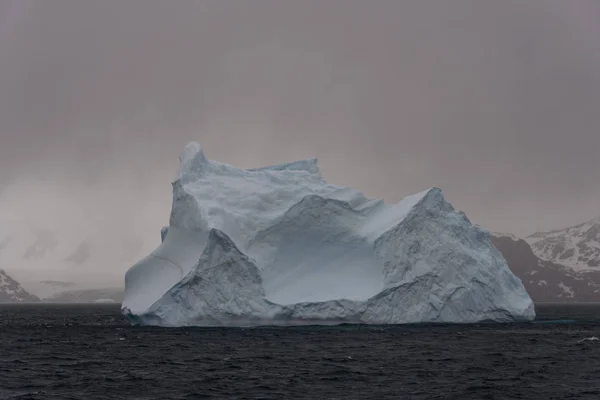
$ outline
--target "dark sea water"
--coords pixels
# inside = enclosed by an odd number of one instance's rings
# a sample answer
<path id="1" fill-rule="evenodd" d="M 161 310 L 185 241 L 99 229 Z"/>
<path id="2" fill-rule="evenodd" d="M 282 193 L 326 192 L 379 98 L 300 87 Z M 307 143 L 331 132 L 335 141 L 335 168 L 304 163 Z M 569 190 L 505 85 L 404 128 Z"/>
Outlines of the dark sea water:
<path id="1" fill-rule="evenodd" d="M 581 340 L 600 336 L 600 304 L 590 305 L 541 305 L 536 308 L 540 319 L 535 323 L 516 324 L 303 327 L 234 329 L 203 328 L 170 329 L 127 326 L 115 305 L 22 305 L 0 306 L 0 399 L 370 399 L 600 399 L 600 341 Z M 548 320 L 576 320 L 552 322 Z"/>

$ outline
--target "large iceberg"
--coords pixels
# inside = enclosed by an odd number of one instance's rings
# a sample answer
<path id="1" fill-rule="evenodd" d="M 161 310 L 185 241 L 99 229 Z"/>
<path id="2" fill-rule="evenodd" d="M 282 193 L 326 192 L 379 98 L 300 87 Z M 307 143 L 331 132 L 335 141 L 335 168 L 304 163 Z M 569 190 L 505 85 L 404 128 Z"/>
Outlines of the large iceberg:
<path id="1" fill-rule="evenodd" d="M 241 169 L 206 159 L 199 144 L 190 142 L 180 156 L 181 166 L 173 185 L 173 202 L 169 225 L 161 231 L 162 243 L 155 251 L 129 269 L 125 277 L 125 291 L 122 312 L 133 324 L 171 326 L 245 326 L 249 325 L 358 323 L 387 324 L 433 322 L 528 321 L 535 317 L 534 306 L 521 281 L 510 271 L 504 258 L 492 244 L 489 233 L 470 222 L 464 213 L 455 211 L 437 187 L 408 197 L 393 206 L 378 199 L 370 199 L 356 190 L 329 184 L 321 176 L 315 159 L 255 169 Z"/>

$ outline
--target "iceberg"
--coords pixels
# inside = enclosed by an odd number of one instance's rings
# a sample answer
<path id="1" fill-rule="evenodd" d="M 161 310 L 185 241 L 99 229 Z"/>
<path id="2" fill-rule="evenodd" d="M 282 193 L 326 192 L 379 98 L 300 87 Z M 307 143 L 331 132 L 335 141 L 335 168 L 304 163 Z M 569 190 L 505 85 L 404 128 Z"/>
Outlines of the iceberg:
<path id="1" fill-rule="evenodd" d="M 512 273 L 500 252 L 493 246 L 489 232 L 471 223 L 464 213 L 456 211 L 437 187 L 405 198 L 395 205 L 386 204 L 383 200 L 369 198 L 357 190 L 327 183 L 320 173 L 316 158 L 256 169 L 242 169 L 207 159 L 199 143 L 191 142 L 180 155 L 180 168 L 173 184 L 173 203 L 168 227 L 161 229 L 162 242 L 156 250 L 130 268 L 125 274 L 125 290 L 122 311 L 132 324 L 166 326 L 232 326 L 361 323 L 368 324 L 504 322 L 529 321 L 535 318 L 534 306 L 521 281 Z"/>

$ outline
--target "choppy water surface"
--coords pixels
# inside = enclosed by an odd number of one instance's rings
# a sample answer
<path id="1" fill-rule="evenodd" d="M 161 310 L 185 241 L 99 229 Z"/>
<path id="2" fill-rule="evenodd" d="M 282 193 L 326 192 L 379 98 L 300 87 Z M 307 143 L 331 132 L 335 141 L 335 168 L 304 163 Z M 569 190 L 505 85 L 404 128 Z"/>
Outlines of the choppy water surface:
<path id="1" fill-rule="evenodd" d="M 582 339 L 600 336 L 600 305 L 561 306 L 557 305 L 538 306 L 539 323 L 502 325 L 486 324 L 463 326 L 356 326 L 234 329 L 173 329 L 129 327 L 120 316 L 118 306 L 110 305 L 61 306 L 57 305 L 0 306 L 0 399 L 188 399 L 211 398 L 234 399 L 579 399 L 600 399 L 600 341 Z M 542 323 L 548 320 L 563 320 L 562 323 Z"/>

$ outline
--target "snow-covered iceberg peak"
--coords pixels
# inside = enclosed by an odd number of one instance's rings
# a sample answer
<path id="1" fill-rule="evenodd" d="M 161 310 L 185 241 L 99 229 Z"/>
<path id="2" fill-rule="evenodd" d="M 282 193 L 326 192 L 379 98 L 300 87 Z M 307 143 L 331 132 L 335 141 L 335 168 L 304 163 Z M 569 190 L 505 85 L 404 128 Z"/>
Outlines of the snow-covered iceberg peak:
<path id="1" fill-rule="evenodd" d="M 179 168 L 177 179 L 183 182 L 193 181 L 210 171 L 207 171 L 210 167 L 209 161 L 205 156 L 201 146 L 195 142 L 190 142 L 184 149 L 180 156 L 180 170 Z"/>
<path id="2" fill-rule="evenodd" d="M 504 259 L 491 243 L 489 233 L 472 224 L 463 213 L 458 212 L 444 199 L 441 189 L 433 188 L 408 197 L 393 206 L 378 199 L 370 199 L 356 190 L 327 183 L 320 174 L 315 158 L 256 169 L 241 169 L 207 159 L 198 143 L 189 143 L 180 156 L 181 166 L 173 185 L 173 202 L 169 225 L 161 231 L 162 245 L 127 271 L 123 312 L 133 323 L 171 326 L 192 325 L 227 325 L 348 322 L 381 323 L 507 321 L 532 320 L 535 315 L 533 304 L 519 279 L 511 273 Z"/>

